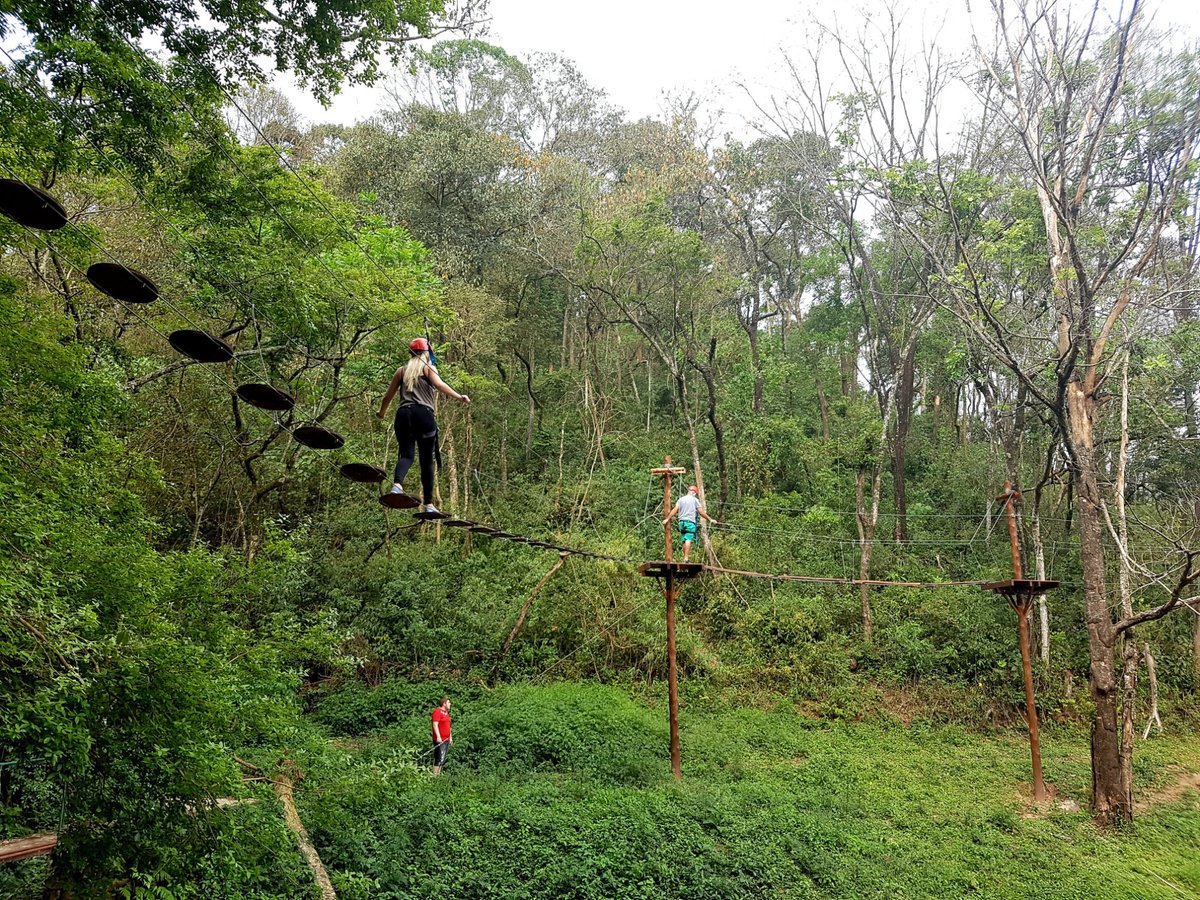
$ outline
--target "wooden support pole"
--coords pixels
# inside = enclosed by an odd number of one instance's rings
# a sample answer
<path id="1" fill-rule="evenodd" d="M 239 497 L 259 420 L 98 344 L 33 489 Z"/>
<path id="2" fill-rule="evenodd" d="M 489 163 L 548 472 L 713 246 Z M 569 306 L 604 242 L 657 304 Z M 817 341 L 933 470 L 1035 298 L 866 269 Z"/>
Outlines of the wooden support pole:
<path id="1" fill-rule="evenodd" d="M 672 495 L 672 460 L 668 454 L 664 459 L 663 485 L 664 489 L 663 509 L 664 519 L 668 519 L 664 527 L 665 554 L 664 558 L 668 563 L 673 561 L 673 541 L 669 516 L 673 505 L 671 501 Z"/>
<path id="2" fill-rule="evenodd" d="M 672 507 L 672 480 L 674 475 L 683 475 L 686 469 L 672 465 L 671 457 L 666 455 L 663 466 L 651 469 L 652 474 L 663 478 L 664 485 L 663 504 L 665 555 L 667 566 L 664 588 L 666 603 L 666 620 L 668 667 L 670 746 L 673 773 L 677 780 L 682 780 L 681 755 L 678 718 L 678 692 L 675 620 L 676 591 L 673 564 L 673 552 L 671 526 L 669 519 Z"/>
<path id="3" fill-rule="evenodd" d="M 1026 594 L 1015 608 L 1018 616 L 1019 640 L 1022 659 L 1027 719 L 1030 743 L 1034 801 L 1040 804 L 1045 798 L 1046 792 L 1043 777 L 1038 722 L 1032 672 L 1029 629 L 1029 621 L 1030 597 Z"/>
<path id="4" fill-rule="evenodd" d="M 1046 792 L 1043 778 L 1038 721 L 1032 671 L 1029 626 L 1029 612 L 1032 600 L 1032 594 L 1019 588 L 1018 584 L 1023 578 L 1014 500 L 1019 494 L 1013 487 L 1011 480 L 1005 480 L 1003 494 L 997 498 L 1005 500 L 1013 571 L 1014 585 L 1007 598 L 1017 616 L 1025 695 L 1027 724 L 1030 744 L 1034 801 L 1040 804 L 1045 798 Z"/>
<path id="5" fill-rule="evenodd" d="M 668 571 L 665 582 L 668 667 L 670 747 L 672 770 L 676 780 L 682 780 L 681 763 L 681 753 L 679 729 L 678 680 L 675 629 L 675 614 L 676 590 L 673 572 Z"/>
<path id="6" fill-rule="evenodd" d="M 1004 484 L 1004 493 L 1002 497 L 1005 501 L 1008 524 L 1014 580 L 1019 580 L 1023 578 L 1017 526 L 1015 512 L 1014 499 L 1018 494 L 1014 492 L 1011 480 L 1006 480 Z"/>

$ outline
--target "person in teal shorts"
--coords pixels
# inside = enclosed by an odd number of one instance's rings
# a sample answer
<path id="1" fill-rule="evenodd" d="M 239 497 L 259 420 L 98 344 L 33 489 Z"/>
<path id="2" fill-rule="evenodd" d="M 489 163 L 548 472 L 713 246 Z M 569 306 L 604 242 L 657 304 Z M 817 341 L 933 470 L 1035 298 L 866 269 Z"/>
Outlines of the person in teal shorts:
<path id="1" fill-rule="evenodd" d="M 663 521 L 664 526 L 668 525 L 672 517 L 678 515 L 679 529 L 683 544 L 683 562 L 688 563 L 692 545 L 698 535 L 700 517 L 711 524 L 715 522 L 705 511 L 698 496 L 698 489 L 696 485 L 690 485 L 687 493 L 681 496 L 669 514 Z"/>

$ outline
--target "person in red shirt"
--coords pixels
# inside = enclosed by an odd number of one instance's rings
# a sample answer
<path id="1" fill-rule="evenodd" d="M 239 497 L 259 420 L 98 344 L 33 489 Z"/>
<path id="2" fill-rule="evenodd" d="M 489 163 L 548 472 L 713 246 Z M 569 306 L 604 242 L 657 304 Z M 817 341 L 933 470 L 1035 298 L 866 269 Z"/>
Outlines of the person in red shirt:
<path id="1" fill-rule="evenodd" d="M 449 696 L 443 696 L 438 707 L 432 713 L 432 731 L 434 763 L 431 771 L 434 776 L 439 775 L 446 760 L 449 748 L 453 742 L 451 732 L 451 721 L 449 713 L 451 706 L 451 702 Z"/>

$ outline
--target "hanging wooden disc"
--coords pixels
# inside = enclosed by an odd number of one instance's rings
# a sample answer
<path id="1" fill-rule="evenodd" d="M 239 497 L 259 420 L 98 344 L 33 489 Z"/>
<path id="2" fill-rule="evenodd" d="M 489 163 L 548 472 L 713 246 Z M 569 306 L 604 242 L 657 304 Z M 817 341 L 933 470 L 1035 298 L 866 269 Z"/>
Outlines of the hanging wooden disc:
<path id="1" fill-rule="evenodd" d="M 344 437 L 331 430 L 315 424 L 308 424 L 300 426 L 293 430 L 293 436 L 296 441 L 312 449 L 333 450 L 341 448 L 345 442 Z"/>
<path id="2" fill-rule="evenodd" d="M 102 262 L 89 266 L 86 274 L 89 281 L 96 289 L 115 299 L 128 303 L 141 304 L 151 303 L 159 298 L 159 292 L 155 283 L 143 274 L 118 263 Z"/>
<path id="3" fill-rule="evenodd" d="M 223 341 L 202 331 L 187 329 L 173 331 L 168 337 L 170 345 L 182 354 L 202 363 L 221 363 L 231 361 L 234 355 L 232 349 Z"/>
<path id="4" fill-rule="evenodd" d="M 412 509 L 419 506 L 420 502 L 417 498 L 407 494 L 399 494 L 387 493 L 380 496 L 379 500 L 381 504 L 390 509 Z"/>
<path id="5" fill-rule="evenodd" d="M 468 530 L 472 533 L 493 536 L 497 533 L 497 530 L 489 526 L 478 524 L 468 526 Z"/>
<path id="6" fill-rule="evenodd" d="M 67 224 L 67 216 L 63 207 L 50 195 L 41 189 L 15 179 L 0 179 L 0 212 L 17 223 L 30 228 L 49 231 L 61 228 Z"/>
<path id="7" fill-rule="evenodd" d="M 468 520 L 453 518 L 449 518 L 442 521 L 443 525 L 448 527 L 463 528 L 468 528 L 475 524 Z"/>
<path id="8" fill-rule="evenodd" d="M 268 384 L 249 383 L 238 386 L 236 392 L 239 398 L 250 405 L 262 409 L 272 411 L 286 411 L 293 408 L 295 401 L 291 395 Z"/>
<path id="9" fill-rule="evenodd" d="M 348 463 L 340 467 L 340 473 L 350 480 L 362 483 L 378 483 L 384 480 L 386 473 L 382 468 L 365 463 Z"/>

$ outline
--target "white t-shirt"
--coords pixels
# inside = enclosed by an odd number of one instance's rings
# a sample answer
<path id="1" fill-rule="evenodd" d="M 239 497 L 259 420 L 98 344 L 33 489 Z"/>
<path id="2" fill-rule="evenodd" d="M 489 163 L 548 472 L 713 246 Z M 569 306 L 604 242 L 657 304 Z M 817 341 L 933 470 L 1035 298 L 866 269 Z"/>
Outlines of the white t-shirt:
<path id="1" fill-rule="evenodd" d="M 701 506 L 699 499 L 688 492 L 679 498 L 678 502 L 679 512 L 678 516 L 680 521 L 698 522 L 698 512 Z"/>

